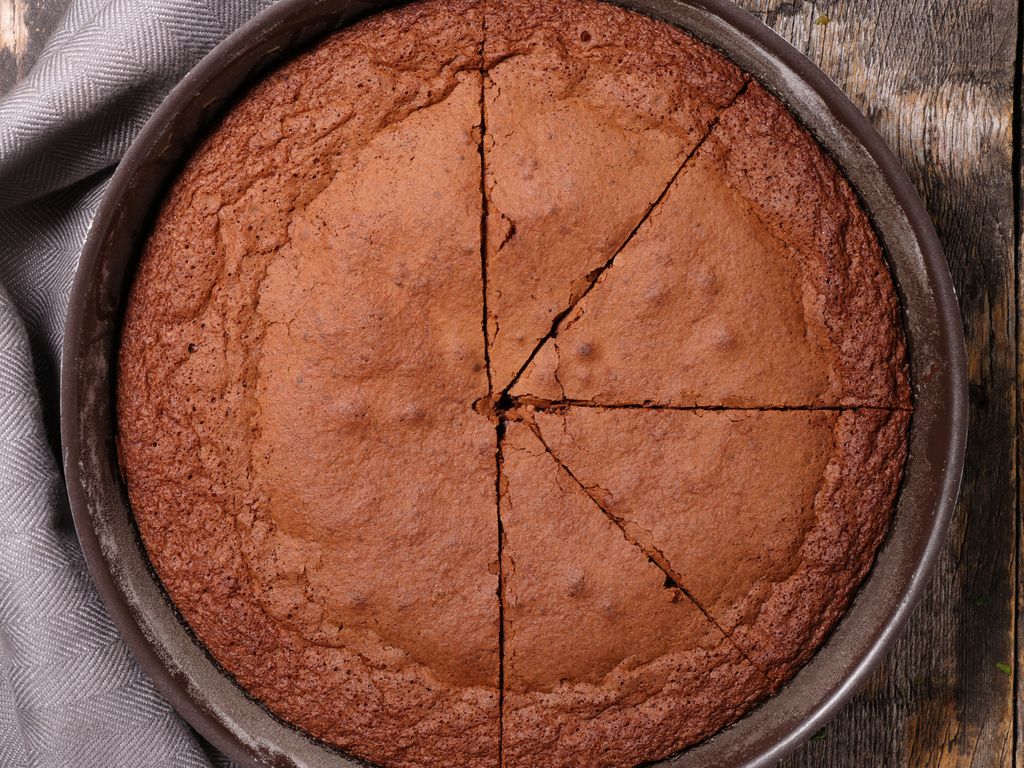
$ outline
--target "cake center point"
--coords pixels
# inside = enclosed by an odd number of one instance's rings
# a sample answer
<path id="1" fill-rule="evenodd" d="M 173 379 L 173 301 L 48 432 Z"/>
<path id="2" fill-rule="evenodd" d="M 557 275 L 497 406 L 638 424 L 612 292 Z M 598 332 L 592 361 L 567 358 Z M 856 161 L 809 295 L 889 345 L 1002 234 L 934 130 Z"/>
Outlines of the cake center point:
<path id="1" fill-rule="evenodd" d="M 499 392 L 476 400 L 473 404 L 473 409 L 495 423 L 514 417 L 519 408 L 519 402 L 506 392 Z"/>

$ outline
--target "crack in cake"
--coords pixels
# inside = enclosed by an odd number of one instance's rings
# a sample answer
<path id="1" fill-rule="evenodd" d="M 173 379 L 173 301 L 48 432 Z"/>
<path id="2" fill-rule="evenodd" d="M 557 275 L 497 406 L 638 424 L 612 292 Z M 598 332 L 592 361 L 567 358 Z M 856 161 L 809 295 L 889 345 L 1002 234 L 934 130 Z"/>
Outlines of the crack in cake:
<path id="1" fill-rule="evenodd" d="M 848 183 L 781 103 L 717 52 L 674 27 L 596 0 L 425 0 L 376 15 L 334 34 L 254 86 L 213 129 L 170 188 L 145 247 L 124 320 L 117 398 L 122 469 L 146 551 L 170 599 L 204 646 L 235 680 L 279 717 L 347 753 L 384 766 L 631 766 L 665 757 L 717 733 L 791 678 L 822 643 L 872 565 L 891 518 L 905 460 L 911 401 L 899 303 L 876 236 Z"/>

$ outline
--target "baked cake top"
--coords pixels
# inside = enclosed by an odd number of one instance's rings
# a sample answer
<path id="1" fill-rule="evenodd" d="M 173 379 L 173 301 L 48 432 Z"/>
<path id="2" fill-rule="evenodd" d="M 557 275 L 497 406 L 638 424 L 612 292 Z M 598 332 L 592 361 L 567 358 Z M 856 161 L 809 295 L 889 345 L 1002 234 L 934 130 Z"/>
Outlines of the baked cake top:
<path id="1" fill-rule="evenodd" d="M 126 319 L 119 391 L 122 453 L 133 506 L 147 550 L 171 598 L 213 655 L 241 684 L 283 718 L 368 759 L 386 764 L 431 765 L 459 753 L 467 765 L 494 765 L 498 742 L 499 620 L 494 465 L 496 431 L 471 406 L 488 392 L 480 287 L 480 7 L 472 1 L 403 7 L 336 35 L 256 86 L 200 148 L 171 192 L 147 246 Z"/>
<path id="2" fill-rule="evenodd" d="M 587 292 L 555 326 L 512 391 L 521 396 L 601 402 L 643 402 L 679 406 L 842 406 L 908 407 L 910 402 L 899 302 L 871 225 L 845 179 L 777 99 L 753 82 L 719 117 L 701 147 L 668 186 L 663 200 L 624 247 L 612 255 Z"/>
<path id="3" fill-rule="evenodd" d="M 553 3 L 527 0 L 493 4 L 487 18 L 486 56 L 489 86 L 484 97 L 487 213 L 488 315 L 491 363 L 495 388 L 501 392 L 512 383 L 557 317 L 585 290 L 591 277 L 624 244 L 720 112 L 733 99 L 746 81 L 741 72 L 719 55 L 678 30 L 643 16 L 595 3 Z"/>
<path id="4" fill-rule="evenodd" d="M 512 421 L 504 439 L 501 508 L 503 526 L 505 723 L 502 755 L 507 765 L 636 765 L 694 743 L 745 711 L 771 685 L 759 670 L 676 584 L 666 583 L 666 574 L 635 545 L 523 422 Z"/>
<path id="5" fill-rule="evenodd" d="M 210 133 L 171 188 L 147 243 L 125 317 L 118 390 L 119 444 L 132 507 L 149 556 L 172 601 L 221 666 L 277 715 L 350 754 L 386 766 L 632 765 L 666 756 L 717 732 L 796 673 L 837 621 L 868 569 L 888 525 L 903 468 L 910 397 L 898 301 L 876 237 L 846 180 L 779 102 L 721 55 L 669 25 L 593 0 L 428 0 L 376 15 L 337 33 L 253 87 Z"/>

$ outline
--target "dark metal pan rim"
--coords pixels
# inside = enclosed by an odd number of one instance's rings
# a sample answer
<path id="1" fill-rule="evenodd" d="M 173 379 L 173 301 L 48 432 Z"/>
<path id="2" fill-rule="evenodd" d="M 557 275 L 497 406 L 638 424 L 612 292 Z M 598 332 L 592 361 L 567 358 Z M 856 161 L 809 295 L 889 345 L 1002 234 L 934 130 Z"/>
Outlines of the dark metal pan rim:
<path id="1" fill-rule="evenodd" d="M 959 491 L 967 437 L 966 353 L 960 315 L 949 272 L 933 225 L 911 181 L 872 125 L 825 74 L 751 14 L 726 0 L 615 0 L 621 4 L 680 26 L 721 50 L 784 99 L 853 181 L 881 236 L 904 304 L 916 402 L 906 480 L 893 528 L 873 570 L 844 619 L 808 665 L 779 695 L 712 739 L 655 765 L 678 768 L 712 765 L 771 766 L 824 726 L 865 680 L 900 633 L 927 584 L 944 541 Z M 197 644 L 162 595 L 136 535 L 116 467 L 111 387 L 121 311 L 145 217 L 181 154 L 221 105 L 258 71 L 330 30 L 398 2 L 365 0 L 281 0 L 227 37 L 174 88 L 143 128 L 113 176 L 88 235 L 70 299 L 64 339 L 61 380 L 61 421 L 64 464 L 73 517 L 92 575 L 112 617 L 141 664 L 170 703 L 212 743 L 241 765 L 350 766 L 362 764 L 280 722 L 227 678 Z"/>

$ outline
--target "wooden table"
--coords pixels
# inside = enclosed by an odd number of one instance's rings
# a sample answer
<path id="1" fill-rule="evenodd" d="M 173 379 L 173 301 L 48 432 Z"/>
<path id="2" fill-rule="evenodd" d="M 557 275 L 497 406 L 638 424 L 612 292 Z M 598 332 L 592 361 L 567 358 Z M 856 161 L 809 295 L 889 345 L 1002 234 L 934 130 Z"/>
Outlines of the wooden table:
<path id="1" fill-rule="evenodd" d="M 1022 57 L 1019 32 L 1024 6 L 1015 0 L 738 0 L 832 76 L 871 119 L 901 159 L 933 215 L 961 300 L 970 358 L 971 434 L 962 499 L 933 583 L 902 638 L 867 685 L 835 721 L 782 765 L 788 768 L 886 768 L 890 766 L 994 768 L 1024 763 L 1024 745 L 1018 745 L 1015 688 L 1021 648 L 1015 639 L 1016 609 L 1024 593 L 1016 565 L 1019 546 L 1018 503 L 1018 328 L 1022 298 L 1016 264 L 1020 247 L 1020 80 Z M 69 0 L 0 0 L 0 92 L 6 91 L 30 67 Z"/>

